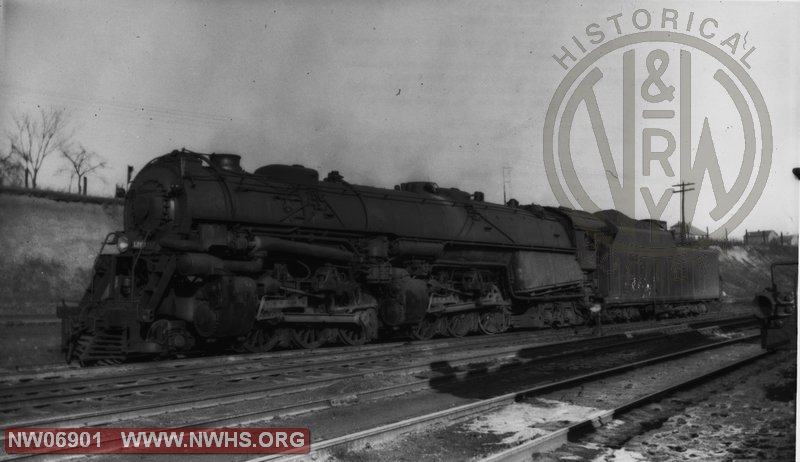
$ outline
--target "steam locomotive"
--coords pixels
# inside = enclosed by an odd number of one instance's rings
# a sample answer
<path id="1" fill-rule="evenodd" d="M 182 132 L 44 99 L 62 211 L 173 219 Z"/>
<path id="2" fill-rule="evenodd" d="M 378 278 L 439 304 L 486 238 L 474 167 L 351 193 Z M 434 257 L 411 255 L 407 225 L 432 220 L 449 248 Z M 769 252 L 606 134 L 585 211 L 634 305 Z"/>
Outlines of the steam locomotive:
<path id="1" fill-rule="evenodd" d="M 267 165 L 249 173 L 240 168 L 240 156 L 229 154 L 200 154 L 181 149 L 152 160 L 134 178 L 125 199 L 124 230 L 108 236 L 96 260 L 91 283 L 79 305 L 58 307 L 62 323 L 62 344 L 68 359 L 87 364 L 146 354 L 166 354 L 201 348 L 235 348 L 257 353 L 279 345 L 313 349 L 331 341 L 356 346 L 383 336 L 403 334 L 419 340 L 439 335 L 458 337 L 471 333 L 496 334 L 513 327 L 544 327 L 586 324 L 590 299 L 602 296 L 606 320 L 632 320 L 679 312 L 699 312 L 719 297 L 720 287 L 716 252 L 677 246 L 662 221 L 634 220 L 612 209 L 592 214 L 572 209 L 485 202 L 482 192 L 469 193 L 430 182 L 409 182 L 387 189 L 349 184 L 336 170 L 320 181 L 317 171 L 297 165 Z"/>

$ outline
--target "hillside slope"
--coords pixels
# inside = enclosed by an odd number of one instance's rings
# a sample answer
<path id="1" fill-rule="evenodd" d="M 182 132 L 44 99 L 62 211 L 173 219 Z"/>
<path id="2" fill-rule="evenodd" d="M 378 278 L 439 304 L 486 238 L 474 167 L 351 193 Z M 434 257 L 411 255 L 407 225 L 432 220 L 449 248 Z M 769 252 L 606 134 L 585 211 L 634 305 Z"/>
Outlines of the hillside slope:
<path id="1" fill-rule="evenodd" d="M 122 206 L 118 204 L 85 203 L 14 194 L 0 193 L 0 299 L 0 315 L 55 315 L 55 301 L 62 299 L 79 299 L 88 283 L 94 259 L 105 236 L 110 232 L 122 228 Z"/>
<path id="2" fill-rule="evenodd" d="M 755 294 L 770 285 L 770 268 L 773 263 L 798 260 L 798 246 L 733 246 L 724 250 L 715 246 L 711 246 L 719 252 L 720 272 L 723 282 L 723 289 L 727 299 L 742 301 L 751 301 Z"/>

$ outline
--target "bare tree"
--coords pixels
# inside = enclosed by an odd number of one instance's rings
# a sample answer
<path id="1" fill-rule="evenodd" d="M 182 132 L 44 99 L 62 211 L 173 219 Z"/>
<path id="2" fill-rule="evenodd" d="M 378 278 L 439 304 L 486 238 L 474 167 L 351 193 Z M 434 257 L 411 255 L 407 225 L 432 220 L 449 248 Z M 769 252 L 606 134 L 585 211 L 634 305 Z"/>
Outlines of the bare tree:
<path id="1" fill-rule="evenodd" d="M 0 186 L 5 185 L 12 185 L 19 186 L 22 182 L 22 176 L 23 168 L 20 162 L 11 150 L 7 152 L 0 152 Z"/>
<path id="2" fill-rule="evenodd" d="M 86 190 L 81 191 L 81 186 L 83 178 L 89 174 L 100 169 L 106 168 L 107 164 L 106 160 L 95 152 L 87 150 L 81 143 L 76 146 L 64 146 L 61 150 L 63 157 L 68 161 L 69 165 L 61 170 L 70 172 L 70 190 L 72 179 L 77 177 L 78 193 L 87 194 Z"/>
<path id="3" fill-rule="evenodd" d="M 68 116 L 65 109 L 50 109 L 40 108 L 40 113 L 36 116 L 25 114 L 13 117 L 14 125 L 8 135 L 11 145 L 11 155 L 16 156 L 23 168 L 26 187 L 30 186 L 36 189 L 38 175 L 46 158 L 66 144 L 73 134 L 68 127 Z"/>

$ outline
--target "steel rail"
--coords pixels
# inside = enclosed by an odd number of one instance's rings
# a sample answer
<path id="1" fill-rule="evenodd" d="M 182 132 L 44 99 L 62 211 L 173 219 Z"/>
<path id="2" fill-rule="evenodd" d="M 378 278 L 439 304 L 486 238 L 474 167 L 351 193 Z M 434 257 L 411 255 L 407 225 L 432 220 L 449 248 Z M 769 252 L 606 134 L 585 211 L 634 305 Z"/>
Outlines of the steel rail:
<path id="1" fill-rule="evenodd" d="M 424 426 L 441 421 L 455 421 L 506 404 L 511 401 L 522 399 L 530 393 L 538 393 L 607 375 L 646 365 L 653 362 L 667 360 L 705 350 L 748 340 L 757 336 L 751 336 L 716 343 L 629 364 L 561 381 L 555 382 L 448 410 L 382 427 L 375 430 L 312 444 L 313 451 L 322 451 L 334 447 L 359 443 L 363 444 L 376 439 L 381 440 L 413 431 L 417 427 Z M 377 399 L 428 388 L 429 378 L 343 396 L 329 397 L 321 400 L 302 402 L 276 408 L 240 414 L 234 417 L 217 419 L 200 422 L 194 421 L 175 427 L 215 427 L 245 425 L 249 423 L 270 418 L 323 410 L 337 406 L 337 401 L 345 401 L 349 399 L 356 401 Z M 579 349 L 548 356 L 532 358 L 525 363 L 515 365 L 520 369 L 527 368 L 533 364 L 566 356 L 583 354 Z M 54 426 L 99 425 L 101 422 L 81 421 L 63 421 Z M 147 415 L 132 410 L 124 414 L 114 411 L 118 418 L 135 418 Z M 643 341 L 639 339 L 605 346 L 609 349 L 618 348 Z M 20 457 L 0 457 L 2 461 L 22 458 Z M 196 402 L 185 410 L 200 408 Z M 447 378 L 455 380 L 462 374 L 457 374 Z M 489 375 L 492 370 L 487 370 L 478 375 Z M 253 398 L 264 398 L 263 393 L 257 392 L 258 396 Z M 654 340 L 660 337 L 652 337 L 645 340 Z M 469 380 L 477 378 L 474 374 Z M 212 405 L 225 404 L 221 402 Z"/>
<path id="2" fill-rule="evenodd" d="M 492 347 L 499 344 L 506 344 L 509 349 L 515 346 L 540 346 L 545 337 L 522 333 L 510 339 L 506 336 L 478 337 L 421 344 L 413 343 L 395 344 L 374 348 L 357 350 L 344 348 L 312 355 L 296 355 L 290 354 L 267 356 L 248 363 L 237 362 L 191 367 L 164 367 L 160 362 L 149 370 L 141 372 L 128 371 L 124 374 L 67 380 L 58 380 L 52 376 L 41 379 L 43 383 L 31 383 L 32 379 L 4 387 L 0 384 L 0 411 L 8 408 L 7 404 L 17 407 L 22 404 L 49 403 L 64 401 L 73 398 L 156 390 L 167 386 L 178 387 L 189 384 L 196 385 L 204 381 L 219 381 L 221 377 L 226 380 L 249 379 L 265 373 L 271 376 L 321 364 L 328 368 L 332 366 L 358 364 L 367 361 L 377 362 L 383 359 L 397 359 L 399 348 L 403 355 L 434 352 L 440 353 L 455 350 L 461 351 L 466 347 Z M 689 330 L 691 325 L 678 324 L 671 326 L 664 326 L 624 332 L 629 336 L 647 333 L 675 333 L 674 329 Z M 732 318 L 716 323 L 714 327 L 725 327 L 748 321 L 750 319 Z M 595 342 L 592 338 L 552 343 L 556 345 L 568 343 Z M 212 374 L 214 369 L 234 369 L 220 374 Z M 276 363 L 270 360 L 281 359 Z M 385 349 L 389 352 L 381 354 Z"/>
<path id="3" fill-rule="evenodd" d="M 281 350 L 262 353 L 249 353 L 206 356 L 194 356 L 187 358 L 162 360 L 155 362 L 136 362 L 85 368 L 73 365 L 55 364 L 9 367 L 0 367 L 0 386 L 16 382 L 21 384 L 39 380 L 54 381 L 87 377 L 94 378 L 105 375 L 112 375 L 118 377 L 133 377 L 150 373 L 162 373 L 173 369 L 178 370 L 201 369 L 251 363 L 263 360 L 288 357 L 318 356 L 345 353 L 349 351 L 366 351 L 392 349 L 402 345 L 426 347 L 432 345 L 453 342 L 473 342 L 477 343 L 501 336 L 509 338 L 524 337 L 534 335 L 544 339 L 550 336 L 558 336 L 571 326 L 560 328 L 552 328 L 536 330 L 514 330 L 501 334 L 486 336 L 474 336 L 463 338 L 440 338 L 429 340 L 415 340 L 405 339 L 391 340 L 354 347 L 350 346 L 326 346 L 322 348 L 306 350 L 300 349 Z M 751 318 L 742 316 L 720 317 L 718 313 L 706 313 L 693 318 L 673 318 L 662 320 L 654 326 L 652 321 L 639 321 L 628 323 L 613 323 L 605 326 L 607 331 L 612 332 L 631 330 L 662 329 L 669 326 L 680 325 L 692 326 L 707 323 L 722 323 L 747 320 Z M 576 328 L 586 330 L 583 325 Z M 126 372 L 120 376 L 120 371 Z"/>
<path id="4" fill-rule="evenodd" d="M 297 461 L 315 460 L 335 449 L 357 449 L 368 444 L 373 444 L 426 428 L 436 424 L 456 422 L 521 400 L 533 395 L 540 394 L 558 389 L 571 387 L 628 371 L 712 349 L 759 338 L 758 333 L 748 336 L 718 342 L 602 370 L 559 381 L 549 383 L 448 409 L 347 435 L 311 443 L 311 450 L 309 454 L 293 456 L 282 460 Z M 248 462 L 261 462 L 275 460 L 278 456 L 271 455 L 249 459 Z M 592 416 L 590 421 L 599 419 L 607 415 L 605 411 Z M 761 355 L 749 359 L 758 359 Z"/>
<path id="5" fill-rule="evenodd" d="M 378 364 L 382 361 L 396 361 L 400 358 L 423 354 L 427 356 L 445 354 L 452 351 L 462 352 L 466 349 L 478 347 L 500 349 L 515 353 L 520 348 L 545 348 L 549 347 L 590 345 L 597 342 L 597 338 L 586 338 L 543 344 L 540 339 L 520 338 L 509 345 L 506 338 L 492 337 L 493 341 L 485 341 L 478 344 L 450 342 L 417 348 L 412 344 L 401 351 L 381 352 L 374 355 L 369 352 L 357 351 L 311 358 L 307 361 L 297 361 L 292 358 L 282 364 L 261 362 L 250 364 L 248 369 L 242 370 L 236 366 L 231 366 L 234 370 L 213 374 L 217 367 L 184 369 L 169 371 L 152 371 L 145 374 L 85 379 L 63 382 L 49 382 L 38 384 L 24 384 L 16 387 L 0 388 L 0 412 L 11 407 L 67 401 L 94 396 L 119 395 L 135 392 L 158 390 L 168 386 L 174 388 L 188 385 L 197 386 L 207 382 L 233 381 L 257 378 L 264 375 L 275 376 L 296 372 L 313 373 L 335 373 L 336 367 L 363 367 L 366 363 Z"/>
<path id="6" fill-rule="evenodd" d="M 238 403 L 258 399 L 273 398 L 291 393 L 318 388 L 346 379 L 360 378 L 378 373 L 410 374 L 429 371 L 430 363 L 429 358 L 412 362 L 406 365 L 375 369 L 357 370 L 341 374 L 314 378 L 302 377 L 302 381 L 298 382 L 299 377 L 290 377 L 276 383 L 258 384 L 245 390 L 232 390 L 221 392 L 204 397 L 192 396 L 155 403 L 118 407 L 106 407 L 100 410 L 82 411 L 56 417 L 31 417 L 9 422 L 7 426 L 21 427 L 46 426 L 93 426 L 106 424 L 131 418 L 137 418 Z M 568 347 L 572 342 L 585 347 L 543 356 L 526 358 L 521 364 L 545 361 L 575 355 L 582 355 L 589 351 L 594 352 L 623 347 L 667 337 L 665 335 L 655 336 L 627 338 L 620 342 L 615 342 L 599 347 L 595 344 L 597 339 L 593 341 L 564 342 L 556 344 L 539 345 L 533 348 L 544 350 L 556 347 Z M 488 360 L 516 359 L 520 350 L 515 347 L 477 355 L 473 354 L 450 362 L 453 367 L 465 366 Z M 260 413 L 265 416 L 281 413 L 279 408 Z M 6 414 L 6 420 L 14 418 Z M 0 434 L 0 442 L 6 437 Z M 310 410 L 319 409 L 311 405 Z M 428 379 L 421 381 L 427 383 Z"/>
<path id="7" fill-rule="evenodd" d="M 329 397 L 243 413 L 232 417 L 201 421 L 192 421 L 182 425 L 172 426 L 170 428 L 207 428 L 245 425 L 250 423 L 278 417 L 284 417 L 311 412 L 317 412 L 336 407 L 349 402 L 374 400 L 430 388 L 430 379 L 426 378 L 401 384 L 344 395 Z M 538 364 L 573 356 L 581 356 L 586 353 L 586 349 L 568 351 L 539 357 L 527 358 L 527 361 L 514 365 L 517 370 L 526 369 Z M 30 422 L 14 423 L 9 427 L 32 427 L 36 425 L 46 425 L 52 427 L 94 426 L 109 422 L 82 419 L 51 422 Z M 599 348 L 595 347 L 590 350 L 595 353 L 600 351 L 617 349 L 664 338 L 655 337 L 628 339 Z M 447 380 L 458 380 L 462 378 L 475 380 L 493 373 L 493 368 L 480 371 L 469 370 L 442 377 Z M 112 411 L 114 417 L 120 419 L 147 417 L 147 413 L 134 409 L 127 412 Z M 192 401 L 189 406 L 174 410 L 191 410 L 207 407 L 198 401 Z M 29 455 L 0 455 L 0 461 L 16 460 L 31 456 Z M 259 391 L 254 394 L 250 399 L 270 398 Z M 410 366 L 394 367 L 394 371 L 408 371 Z M 213 406 L 227 404 L 219 401 L 209 404 Z M 470 358 L 459 361 L 468 364 L 473 363 Z M 240 394 L 239 399 L 231 402 L 240 401 L 248 397 Z M 296 388 L 286 392 L 297 392 Z M 4 435 L 0 435 L 0 441 L 4 440 Z M 68 460 L 76 457 L 66 456 Z M 543 349 L 552 346 L 547 344 Z M 353 374 L 357 376 L 366 374 Z M 499 363 L 496 367 L 502 367 Z"/>
<path id="8" fill-rule="evenodd" d="M 533 454 L 556 448 L 568 442 L 569 435 L 577 431 L 592 429 L 609 422 L 619 415 L 657 400 L 672 393 L 712 379 L 741 367 L 766 356 L 772 353 L 771 351 L 762 351 L 729 364 L 722 366 L 649 394 L 629 401 L 612 409 L 599 411 L 580 421 L 527 442 L 481 459 L 480 462 L 523 462 L 530 461 Z"/>
<path id="9" fill-rule="evenodd" d="M 497 344 L 524 345 L 539 345 L 543 339 L 538 337 L 534 338 L 521 334 L 512 338 L 496 336 L 477 337 L 422 344 L 404 342 L 381 345 L 381 348 L 360 349 L 356 347 L 343 347 L 338 349 L 292 350 L 258 358 L 248 358 L 249 362 L 235 361 L 218 364 L 183 367 L 181 363 L 172 367 L 164 367 L 161 363 L 157 363 L 146 369 L 133 371 L 127 370 L 122 374 L 107 375 L 60 380 L 52 376 L 38 378 L 42 383 L 31 383 L 37 379 L 25 378 L 12 385 L 3 386 L 0 381 L 0 405 L 7 402 L 19 403 L 19 398 L 14 393 L 30 397 L 37 391 L 44 393 L 59 393 L 60 397 L 70 396 L 65 390 L 71 388 L 85 388 L 94 385 L 107 385 L 118 391 L 139 387 L 135 382 L 141 382 L 153 377 L 161 384 L 185 381 L 193 372 L 200 376 L 211 375 L 215 370 L 234 369 L 230 372 L 223 372 L 223 376 L 232 378 L 265 372 L 272 374 L 290 369 L 312 367 L 319 364 L 328 366 L 347 361 L 355 362 L 388 358 L 396 359 L 399 354 L 410 355 L 429 352 L 440 352 L 452 349 L 459 350 L 475 346 L 491 347 Z M 218 381 L 221 375 L 214 375 L 214 380 Z M 84 391 L 75 395 L 83 395 Z"/>

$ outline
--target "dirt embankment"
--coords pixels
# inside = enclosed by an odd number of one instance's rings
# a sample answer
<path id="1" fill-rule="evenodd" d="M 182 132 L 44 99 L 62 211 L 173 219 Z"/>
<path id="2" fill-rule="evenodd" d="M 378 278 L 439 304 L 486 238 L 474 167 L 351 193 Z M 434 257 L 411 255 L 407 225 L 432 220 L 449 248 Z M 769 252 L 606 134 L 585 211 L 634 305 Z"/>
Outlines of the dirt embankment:
<path id="1" fill-rule="evenodd" d="M 93 263 L 103 240 L 108 233 L 122 228 L 122 206 L 118 203 L 88 203 L 0 192 L 0 280 L 0 315 L 34 315 L 55 316 L 55 304 L 60 299 L 74 300 L 79 298 L 88 284 Z"/>
<path id="2" fill-rule="evenodd" d="M 732 299 L 738 301 L 751 301 L 755 294 L 763 290 L 771 284 L 770 267 L 774 263 L 798 260 L 798 246 L 748 246 L 736 245 L 725 249 L 715 246 L 710 247 L 719 253 L 720 271 L 723 283 L 724 299 Z"/>

